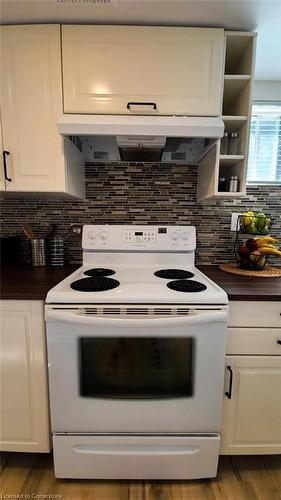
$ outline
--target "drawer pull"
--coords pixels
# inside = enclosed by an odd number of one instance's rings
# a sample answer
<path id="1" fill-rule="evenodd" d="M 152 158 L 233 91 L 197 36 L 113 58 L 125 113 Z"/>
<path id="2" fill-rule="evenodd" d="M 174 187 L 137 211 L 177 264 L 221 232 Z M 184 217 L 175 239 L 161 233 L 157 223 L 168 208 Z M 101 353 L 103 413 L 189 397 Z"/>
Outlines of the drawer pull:
<path id="1" fill-rule="evenodd" d="M 3 158 L 4 170 L 4 174 L 5 180 L 8 180 L 6 181 L 11 182 L 12 180 L 9 176 L 8 178 L 7 169 L 7 161 L 6 157 L 10 155 L 10 152 L 5 150 L 3 152 Z"/>
<path id="2" fill-rule="evenodd" d="M 278 339 L 277 342 L 277 344 L 281 345 L 281 340 Z"/>
<path id="3" fill-rule="evenodd" d="M 226 368 L 227 368 L 228 371 L 229 369 L 230 374 L 229 387 L 228 391 L 225 392 L 225 394 L 229 400 L 230 398 L 231 400 L 232 392 L 233 376 L 233 372 L 231 366 L 228 365 Z"/>
<path id="4" fill-rule="evenodd" d="M 128 102 L 127 107 L 127 109 L 131 110 L 131 106 L 152 106 L 154 110 L 157 110 L 157 106 L 156 103 L 152 102 Z"/>

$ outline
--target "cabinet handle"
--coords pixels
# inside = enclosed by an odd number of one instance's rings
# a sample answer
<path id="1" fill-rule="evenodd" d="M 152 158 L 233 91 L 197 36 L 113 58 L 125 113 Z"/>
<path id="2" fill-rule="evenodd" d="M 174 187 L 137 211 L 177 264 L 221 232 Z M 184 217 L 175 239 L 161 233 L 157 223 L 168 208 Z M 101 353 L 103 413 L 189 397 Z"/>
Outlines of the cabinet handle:
<path id="1" fill-rule="evenodd" d="M 154 110 L 157 110 L 157 106 L 156 103 L 152 102 L 128 102 L 127 107 L 127 109 L 131 110 L 131 106 L 152 106 Z"/>
<path id="2" fill-rule="evenodd" d="M 281 340 L 278 339 L 277 342 L 277 344 L 281 345 Z"/>
<path id="3" fill-rule="evenodd" d="M 7 171 L 7 162 L 6 157 L 10 155 L 10 152 L 5 150 L 3 152 L 3 158 L 4 170 L 4 174 L 5 180 L 6 180 L 10 182 L 13 180 L 9 177 L 8 178 Z"/>
<path id="4" fill-rule="evenodd" d="M 228 365 L 226 368 L 227 368 L 228 371 L 229 369 L 230 374 L 229 387 L 228 391 L 225 392 L 225 394 L 229 400 L 230 398 L 231 400 L 232 392 L 233 376 L 233 372 L 231 366 Z"/>

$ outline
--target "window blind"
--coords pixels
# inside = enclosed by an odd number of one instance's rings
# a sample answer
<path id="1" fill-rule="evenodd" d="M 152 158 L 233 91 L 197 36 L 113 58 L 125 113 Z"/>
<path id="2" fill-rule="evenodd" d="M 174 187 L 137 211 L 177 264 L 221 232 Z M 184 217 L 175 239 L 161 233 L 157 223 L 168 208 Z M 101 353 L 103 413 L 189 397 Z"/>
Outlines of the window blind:
<path id="1" fill-rule="evenodd" d="M 251 183 L 281 183 L 281 103 L 262 103 L 255 103 L 252 108 L 252 114 L 250 132 L 249 152 L 247 176 L 247 181 Z"/>

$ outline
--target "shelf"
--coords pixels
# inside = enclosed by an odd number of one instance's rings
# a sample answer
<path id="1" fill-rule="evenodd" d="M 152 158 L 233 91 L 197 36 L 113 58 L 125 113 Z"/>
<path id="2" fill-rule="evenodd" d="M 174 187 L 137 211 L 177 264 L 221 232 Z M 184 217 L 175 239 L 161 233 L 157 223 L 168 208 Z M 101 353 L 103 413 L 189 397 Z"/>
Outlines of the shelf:
<path id="1" fill-rule="evenodd" d="M 238 231 L 239 237 L 242 236 L 240 237 L 245 237 L 246 239 L 256 237 L 260 237 L 269 236 L 270 234 L 270 230 L 267 234 L 257 233 L 246 233 L 240 232 L 240 230 Z"/>
<path id="2" fill-rule="evenodd" d="M 250 76 L 240 76 L 236 77 L 225 76 L 224 85 L 224 100 L 226 97 L 228 102 L 233 102 L 236 98 L 242 91 L 243 89 L 250 80 Z"/>
<path id="3" fill-rule="evenodd" d="M 243 160 L 244 160 L 244 155 L 220 155 L 219 158 L 220 166 L 225 167 L 223 166 L 228 166 L 230 167 L 238 163 Z"/>
<path id="4" fill-rule="evenodd" d="M 246 193 L 245 191 L 233 192 L 227 192 L 217 191 L 217 193 L 213 196 L 218 197 L 243 197 L 247 194 Z"/>
<path id="5" fill-rule="evenodd" d="M 244 115 L 248 114 L 249 105 L 250 85 L 250 77 L 238 75 L 240 76 L 233 78 L 234 77 L 225 78 L 224 82 L 223 103 L 223 115 Z"/>
<path id="6" fill-rule="evenodd" d="M 256 34 L 247 32 L 241 33 L 227 31 L 225 32 L 226 38 L 226 72 L 232 73 L 251 72 L 252 70 L 253 46 L 255 42 Z"/>
<path id="7" fill-rule="evenodd" d="M 245 116 L 229 115 L 223 115 L 222 118 L 225 123 L 225 130 L 230 133 L 235 132 L 236 132 L 247 122 L 248 118 L 245 114 Z"/>
<path id="8" fill-rule="evenodd" d="M 237 152 L 242 153 L 235 155 L 224 155 L 220 154 L 221 146 L 221 141 L 217 141 L 217 146 L 210 151 L 202 160 L 199 164 L 198 173 L 198 196 L 199 200 L 210 200 L 214 199 L 221 200 L 228 200 L 241 198 L 246 196 L 246 161 L 248 149 L 248 141 L 251 113 L 251 98 L 253 84 L 254 70 L 254 60 L 256 40 L 256 34 L 248 32 L 225 31 L 225 71 L 223 83 L 223 93 L 222 118 L 224 122 L 225 132 L 228 134 L 239 133 L 239 142 Z M 239 181 L 239 192 L 218 191 L 219 181 L 220 176 L 228 178 L 232 176 L 237 176 Z"/>
<path id="9" fill-rule="evenodd" d="M 251 79 L 251 75 L 249 74 L 225 74 L 224 77 L 225 82 L 227 80 L 249 80 Z"/>

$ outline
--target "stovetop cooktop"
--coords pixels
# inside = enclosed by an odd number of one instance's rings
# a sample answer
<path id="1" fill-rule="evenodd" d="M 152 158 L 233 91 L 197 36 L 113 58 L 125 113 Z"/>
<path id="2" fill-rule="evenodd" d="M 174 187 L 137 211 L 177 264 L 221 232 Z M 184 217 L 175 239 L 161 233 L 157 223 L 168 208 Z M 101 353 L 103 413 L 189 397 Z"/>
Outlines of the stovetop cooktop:
<path id="1" fill-rule="evenodd" d="M 54 287 L 47 295 L 47 303 L 144 303 L 207 303 L 211 304 L 218 303 L 222 304 L 227 303 L 227 296 L 223 290 L 210 280 L 196 268 L 184 269 L 182 265 L 178 268 L 172 267 L 157 269 L 153 266 L 115 265 L 107 266 L 103 265 L 95 268 L 90 266 L 83 266 L 63 281 Z"/>
<path id="2" fill-rule="evenodd" d="M 91 269 L 84 270 L 84 273 L 87 277 L 76 280 L 70 283 L 70 288 L 76 291 L 85 292 L 101 292 L 113 289 L 121 285 L 119 281 L 108 277 L 117 274 L 115 270 L 103 268 L 93 268 Z M 158 271 L 154 272 L 154 276 L 162 278 L 166 280 L 172 280 L 165 283 L 166 286 L 172 290 L 185 293 L 192 293 L 204 291 L 208 287 L 204 284 L 190 279 L 188 279 L 194 277 L 194 273 L 180 269 L 163 269 Z"/>

